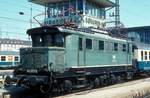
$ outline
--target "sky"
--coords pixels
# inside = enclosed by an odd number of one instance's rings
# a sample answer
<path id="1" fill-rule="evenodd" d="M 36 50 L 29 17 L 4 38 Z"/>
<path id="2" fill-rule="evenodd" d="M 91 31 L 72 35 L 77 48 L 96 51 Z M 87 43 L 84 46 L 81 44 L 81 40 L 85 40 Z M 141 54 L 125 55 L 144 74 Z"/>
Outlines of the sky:
<path id="1" fill-rule="evenodd" d="M 26 0 L 0 0 L 0 14 L 1 12 L 0 17 L 0 37 L 5 38 L 12 38 L 19 39 L 28 40 L 28 37 L 26 33 L 26 30 L 30 28 L 31 26 L 30 27 L 31 7 L 32 9 L 32 17 L 36 16 L 36 15 L 41 13 L 44 12 L 44 8 L 35 4 L 32 4 Z M 32 27 L 40 26 L 37 23 L 32 23 Z M 25 14 L 22 15 L 18 14 L 21 12 Z M 33 22 L 33 19 L 32 20 Z"/>
<path id="2" fill-rule="evenodd" d="M 150 0 L 120 0 L 120 13 L 121 21 L 126 27 L 130 27 L 145 26 L 150 26 Z"/>
<path id="3" fill-rule="evenodd" d="M 26 0 L 0 0 L 0 21 L 0 37 L 9 37 L 19 39 L 23 39 L 28 40 L 28 37 L 26 33 L 26 30 L 30 28 L 31 7 L 31 3 Z M 121 22 L 126 26 L 124 27 L 129 27 L 146 26 L 150 26 L 150 11 L 149 13 L 150 5 L 150 0 L 120 0 L 120 14 Z M 37 15 L 38 14 L 43 12 L 44 10 L 44 8 L 35 4 L 32 4 L 32 17 Z M 32 27 L 40 26 L 36 23 L 34 23 L 33 22 Z M 23 12 L 24 14 L 25 15 L 20 15 L 19 12 Z M 110 0 L 113 1 L 115 0 Z"/>

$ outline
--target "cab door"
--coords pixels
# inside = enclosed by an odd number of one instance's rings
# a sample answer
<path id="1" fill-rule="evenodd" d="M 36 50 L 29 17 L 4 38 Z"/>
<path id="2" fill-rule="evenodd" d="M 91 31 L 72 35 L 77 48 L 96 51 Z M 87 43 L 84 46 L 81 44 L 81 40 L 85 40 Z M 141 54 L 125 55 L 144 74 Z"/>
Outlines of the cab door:
<path id="1" fill-rule="evenodd" d="M 78 54 L 77 58 L 77 62 L 78 66 L 85 66 L 85 51 L 84 38 L 81 36 L 79 36 L 78 41 L 78 50 L 77 54 L 78 52 L 77 56 Z"/>

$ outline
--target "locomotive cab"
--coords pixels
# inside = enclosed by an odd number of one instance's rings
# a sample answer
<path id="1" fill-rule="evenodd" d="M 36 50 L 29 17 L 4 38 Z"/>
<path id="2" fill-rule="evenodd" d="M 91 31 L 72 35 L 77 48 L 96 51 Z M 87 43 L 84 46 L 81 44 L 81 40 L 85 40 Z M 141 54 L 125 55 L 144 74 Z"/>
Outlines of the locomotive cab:
<path id="1" fill-rule="evenodd" d="M 20 64 L 21 64 L 19 68 L 15 69 L 14 74 L 16 76 L 17 80 L 17 85 L 25 85 L 25 87 L 32 88 L 31 90 L 34 91 L 46 92 L 50 91 L 52 83 L 53 83 L 54 79 L 53 74 L 59 72 L 63 71 L 65 68 L 65 45 L 65 40 L 68 33 L 61 32 L 57 27 L 41 27 L 37 28 L 31 29 L 27 31 L 28 35 L 30 35 L 32 40 L 32 47 L 26 48 L 21 48 L 20 51 Z"/>
<path id="2" fill-rule="evenodd" d="M 50 27 L 39 27 L 41 28 L 31 29 L 26 32 L 31 36 L 32 42 L 32 47 L 30 48 L 24 48 L 20 49 L 20 58 L 21 64 L 20 69 L 24 69 L 24 71 L 20 72 L 17 73 L 19 74 L 24 74 L 28 73 L 41 75 L 44 74 L 48 74 L 52 71 L 54 71 L 56 72 L 60 70 L 63 70 L 65 63 L 64 61 L 65 57 L 65 37 L 69 34 L 58 31 L 58 28 Z"/>

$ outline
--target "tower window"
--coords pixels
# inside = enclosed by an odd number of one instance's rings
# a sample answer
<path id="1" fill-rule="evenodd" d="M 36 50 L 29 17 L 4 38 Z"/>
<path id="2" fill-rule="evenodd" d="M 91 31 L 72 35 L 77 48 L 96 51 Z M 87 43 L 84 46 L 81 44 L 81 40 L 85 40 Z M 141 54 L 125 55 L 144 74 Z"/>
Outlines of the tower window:
<path id="1" fill-rule="evenodd" d="M 80 13 L 83 13 L 83 0 L 77 0 L 78 11 L 80 11 Z"/>

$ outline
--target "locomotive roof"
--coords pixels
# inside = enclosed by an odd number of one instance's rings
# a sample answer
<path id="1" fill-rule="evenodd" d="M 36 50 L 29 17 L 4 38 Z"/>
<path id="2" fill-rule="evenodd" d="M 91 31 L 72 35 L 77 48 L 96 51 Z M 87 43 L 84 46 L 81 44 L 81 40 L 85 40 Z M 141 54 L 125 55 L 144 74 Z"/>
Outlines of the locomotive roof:
<path id="1" fill-rule="evenodd" d="M 44 5 L 45 7 L 45 4 L 52 3 L 57 3 L 67 1 L 69 0 L 29 0 L 29 2 L 32 2 L 40 5 Z M 115 6 L 115 4 L 109 0 L 90 0 L 90 2 L 94 2 L 98 4 L 99 6 L 104 7 L 110 7 Z"/>
<path id="2" fill-rule="evenodd" d="M 89 29 L 76 29 L 72 28 L 58 27 L 54 26 L 56 27 L 45 26 L 43 27 L 41 27 L 30 29 L 26 32 L 30 35 L 35 34 L 42 34 L 46 33 L 44 34 L 52 33 L 50 34 L 61 33 L 66 35 L 69 34 L 78 34 L 91 37 L 97 37 L 101 38 L 106 39 L 117 41 L 124 42 L 122 41 L 126 42 L 128 40 L 116 38 L 109 36 L 107 32 L 103 30 L 99 30 L 99 33 L 97 29 L 97 33 L 96 31 L 89 31 Z"/>
<path id="3" fill-rule="evenodd" d="M 108 31 L 100 30 L 100 32 L 91 31 L 90 33 L 85 31 L 80 30 L 82 31 L 78 30 L 78 34 L 85 35 L 83 36 L 96 37 L 94 38 L 98 37 L 96 38 L 102 38 L 107 40 L 108 39 L 112 41 L 124 42 L 128 42 L 126 41 L 130 42 L 130 41 L 123 39 L 116 38 L 111 36 L 106 33 Z M 70 33 L 77 34 L 77 31 L 75 30 L 70 29 L 66 28 L 62 28 L 61 30 L 61 28 L 59 29 L 63 32 L 67 32 Z"/>
<path id="4" fill-rule="evenodd" d="M 32 34 L 37 34 L 46 33 L 44 34 L 49 33 L 56 33 L 60 32 L 58 28 L 56 27 L 44 26 L 42 27 L 34 28 L 27 30 L 27 34 L 31 35 Z M 61 31 L 61 33 L 62 33 L 62 32 Z"/>

